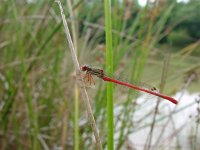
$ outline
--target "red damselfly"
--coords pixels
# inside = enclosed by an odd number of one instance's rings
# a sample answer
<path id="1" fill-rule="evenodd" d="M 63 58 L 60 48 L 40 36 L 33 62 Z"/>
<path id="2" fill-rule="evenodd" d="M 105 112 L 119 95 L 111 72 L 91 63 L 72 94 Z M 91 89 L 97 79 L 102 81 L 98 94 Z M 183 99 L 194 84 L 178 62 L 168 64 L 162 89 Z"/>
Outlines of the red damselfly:
<path id="1" fill-rule="evenodd" d="M 93 68 L 86 65 L 85 65 L 81 67 L 81 70 L 86 72 L 85 77 L 84 75 L 84 80 L 88 80 L 86 81 L 90 83 L 90 84 L 94 84 L 94 80 L 92 76 L 95 76 L 102 79 L 103 80 L 107 82 L 113 82 L 113 83 L 128 87 L 133 89 L 147 93 L 152 95 L 157 96 L 161 98 L 165 99 L 175 104 L 179 103 L 175 99 L 171 97 L 160 93 L 154 92 L 154 91 L 143 88 L 136 85 L 130 84 L 126 82 L 121 81 L 110 77 L 106 75 L 102 69 Z"/>

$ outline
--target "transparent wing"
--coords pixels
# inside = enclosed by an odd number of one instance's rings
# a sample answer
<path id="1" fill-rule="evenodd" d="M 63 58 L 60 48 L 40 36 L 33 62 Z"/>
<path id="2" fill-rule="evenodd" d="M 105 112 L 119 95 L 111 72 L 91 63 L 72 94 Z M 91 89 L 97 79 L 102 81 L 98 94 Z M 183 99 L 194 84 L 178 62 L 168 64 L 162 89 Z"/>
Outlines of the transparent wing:
<path id="1" fill-rule="evenodd" d="M 83 75 L 83 80 L 84 82 L 86 87 L 93 87 L 95 85 L 95 81 L 91 74 L 87 73 Z"/>

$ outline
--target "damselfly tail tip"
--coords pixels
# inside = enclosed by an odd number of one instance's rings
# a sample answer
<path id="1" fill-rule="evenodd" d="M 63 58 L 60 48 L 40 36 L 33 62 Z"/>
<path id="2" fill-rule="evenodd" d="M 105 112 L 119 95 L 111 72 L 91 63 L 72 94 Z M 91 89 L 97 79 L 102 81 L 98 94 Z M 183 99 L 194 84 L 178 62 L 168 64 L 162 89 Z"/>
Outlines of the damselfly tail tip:
<path id="1" fill-rule="evenodd" d="M 173 100 L 172 102 L 175 104 L 178 104 L 178 101 L 174 99 Z"/>

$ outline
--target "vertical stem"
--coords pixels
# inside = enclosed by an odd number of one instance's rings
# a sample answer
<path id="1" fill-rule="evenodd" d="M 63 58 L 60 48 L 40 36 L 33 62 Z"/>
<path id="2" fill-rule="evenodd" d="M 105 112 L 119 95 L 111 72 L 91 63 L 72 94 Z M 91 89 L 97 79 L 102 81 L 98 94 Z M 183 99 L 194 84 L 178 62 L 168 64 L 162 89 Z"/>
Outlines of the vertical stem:
<path id="1" fill-rule="evenodd" d="M 91 126 L 93 130 L 96 141 L 96 142 L 98 149 L 98 150 L 102 150 L 102 146 L 99 134 L 97 128 L 95 120 L 93 115 L 91 106 L 89 100 L 88 93 L 87 95 L 86 89 L 83 83 L 83 79 L 81 78 L 80 71 L 80 67 L 77 56 L 75 50 L 72 40 L 69 30 L 67 22 L 65 18 L 64 12 L 61 4 L 60 0 L 55 0 L 56 3 L 57 1 L 58 6 L 59 6 L 62 19 L 64 27 L 64 29 L 66 36 L 70 49 L 71 54 L 73 63 L 76 71 L 76 75 L 78 79 L 79 78 L 77 81 L 79 88 L 80 86 L 80 91 L 83 98 L 83 100 L 85 104 L 88 116 L 89 121 Z"/>
<path id="2" fill-rule="evenodd" d="M 151 148 L 153 135 L 156 122 L 156 118 L 157 116 L 160 103 L 160 98 L 158 98 L 157 105 L 156 103 L 155 110 L 153 116 L 153 120 L 151 126 L 150 125 L 150 130 L 147 141 L 146 143 L 147 143 L 145 147 L 146 147 L 147 150 L 150 150 Z M 164 87 L 166 83 L 168 68 L 169 70 L 169 62 L 170 57 L 168 54 L 166 57 L 165 55 L 164 62 L 162 72 L 160 87 L 160 89 L 159 87 L 161 94 L 164 91 Z"/>
<path id="3" fill-rule="evenodd" d="M 75 143 L 74 150 L 79 150 L 79 124 L 78 126 L 79 118 L 79 91 L 76 83 L 75 85 L 75 89 L 74 87 L 75 91 L 75 101 L 74 110 L 75 108 L 74 113 L 75 113 L 74 122 L 74 141 Z"/>
<path id="4" fill-rule="evenodd" d="M 79 118 L 79 110 L 78 112 L 79 106 L 79 93 L 77 84 L 76 82 L 74 89 L 75 93 L 74 94 L 75 98 L 74 105 L 74 114 L 75 112 L 74 119 L 74 150 L 79 150 L 79 124 L 78 126 Z M 77 27 L 75 22 L 74 19 L 73 19 L 71 25 L 72 31 L 72 35 L 75 51 L 77 56 L 78 52 L 77 38 L 77 34 L 76 27 Z M 76 14 L 72 7 L 71 0 L 67 0 L 68 5 L 69 9 L 70 16 L 71 18 L 76 18 Z"/>
<path id="5" fill-rule="evenodd" d="M 106 71 L 110 74 L 114 73 L 113 72 L 113 58 L 112 41 L 112 33 L 111 16 L 111 2 L 110 0 L 106 0 L 104 1 L 105 13 L 105 19 L 106 37 Z M 111 83 L 107 83 L 107 112 L 108 130 L 108 140 L 107 138 L 108 146 L 108 150 L 113 150 L 114 148 L 113 131 L 114 126 L 112 125 L 114 124 L 113 117 L 114 119 L 113 110 L 113 84 Z"/>

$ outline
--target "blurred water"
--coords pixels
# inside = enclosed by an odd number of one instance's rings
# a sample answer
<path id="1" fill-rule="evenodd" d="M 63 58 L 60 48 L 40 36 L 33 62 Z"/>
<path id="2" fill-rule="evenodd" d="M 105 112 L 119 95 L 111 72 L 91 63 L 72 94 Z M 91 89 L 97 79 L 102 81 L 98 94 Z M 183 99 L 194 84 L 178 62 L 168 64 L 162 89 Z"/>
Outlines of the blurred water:
<path id="1" fill-rule="evenodd" d="M 165 150 L 172 149 L 176 149 L 177 144 L 178 142 L 182 150 L 187 150 L 191 149 L 191 142 L 192 138 L 191 136 L 195 134 L 195 130 L 197 123 L 196 124 L 197 110 L 197 106 L 196 99 L 199 98 L 200 100 L 200 93 L 190 94 L 188 92 L 184 92 L 184 95 L 181 96 L 182 92 L 175 94 L 174 98 L 180 100 L 177 106 L 167 101 L 161 103 L 158 109 L 159 113 L 156 118 L 158 120 L 154 128 L 154 129 L 151 147 L 157 143 L 156 147 L 151 149 L 161 149 Z M 137 126 L 136 126 L 134 131 L 129 137 L 132 144 L 138 150 L 143 150 L 145 143 L 150 131 L 150 127 L 143 127 L 146 125 L 152 123 L 153 117 L 152 113 L 149 117 L 145 118 L 145 120 Z M 146 102 L 141 96 L 138 100 L 138 103 L 145 109 L 141 109 L 138 111 L 136 111 L 134 118 L 134 122 L 136 122 L 146 115 L 150 110 L 155 109 L 156 101 L 150 101 Z M 176 111 L 171 116 L 169 113 L 173 111 Z M 169 123 L 166 125 L 167 121 Z M 160 138 L 160 133 L 162 135 Z M 157 141 L 159 138 L 159 142 Z"/>
<path id="2" fill-rule="evenodd" d="M 148 0 L 138 0 L 139 5 L 143 7 L 146 6 Z M 177 0 L 177 2 L 178 2 L 181 3 L 179 2 L 187 3 L 190 1 L 188 0 Z M 150 2 L 155 2 L 157 0 L 150 0 Z"/>
<path id="3" fill-rule="evenodd" d="M 27 0 L 28 3 L 36 3 L 38 1 L 36 0 Z"/>

